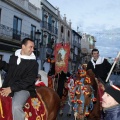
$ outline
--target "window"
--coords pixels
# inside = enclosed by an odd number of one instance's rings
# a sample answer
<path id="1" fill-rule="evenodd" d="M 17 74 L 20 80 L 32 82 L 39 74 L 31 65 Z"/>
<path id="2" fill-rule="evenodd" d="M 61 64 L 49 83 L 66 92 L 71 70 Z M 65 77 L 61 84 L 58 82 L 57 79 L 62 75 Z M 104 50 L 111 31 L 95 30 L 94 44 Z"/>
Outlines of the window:
<path id="1" fill-rule="evenodd" d="M 35 36 L 36 26 L 32 25 L 31 26 L 31 39 L 35 40 Z"/>
<path id="2" fill-rule="evenodd" d="M 48 29 L 47 28 L 47 18 L 48 17 L 44 16 L 44 28 Z"/>
<path id="3" fill-rule="evenodd" d="M 54 34 L 55 30 L 54 32 L 55 25 L 55 21 L 53 20 L 52 20 L 52 31 Z"/>
<path id="4" fill-rule="evenodd" d="M 4 59 L 3 58 L 3 55 L 0 54 L 0 60 Z"/>
<path id="5" fill-rule="evenodd" d="M 61 33 L 65 32 L 64 31 L 64 29 L 62 25 L 61 27 Z"/>
<path id="6" fill-rule="evenodd" d="M 48 18 L 48 14 L 45 10 L 44 12 L 43 21 L 43 27 L 46 29 L 48 29 L 48 23 L 47 25 Z"/>
<path id="7" fill-rule="evenodd" d="M 22 20 L 15 16 L 14 15 L 13 26 L 13 39 L 20 40 L 21 40 L 21 30 Z"/>
<path id="8" fill-rule="evenodd" d="M 1 8 L 0 10 L 0 24 L 1 22 Z"/>
<path id="9" fill-rule="evenodd" d="M 68 37 L 70 37 L 70 31 L 68 29 Z"/>

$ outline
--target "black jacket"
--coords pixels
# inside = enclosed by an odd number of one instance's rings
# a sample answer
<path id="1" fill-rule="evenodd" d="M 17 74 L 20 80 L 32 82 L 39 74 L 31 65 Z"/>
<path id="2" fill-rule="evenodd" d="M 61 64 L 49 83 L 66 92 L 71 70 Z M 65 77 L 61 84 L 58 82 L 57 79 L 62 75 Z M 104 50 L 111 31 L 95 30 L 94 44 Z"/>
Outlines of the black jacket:
<path id="1" fill-rule="evenodd" d="M 99 76 L 103 81 L 104 83 L 110 70 L 112 65 L 106 60 L 108 59 L 104 59 L 103 63 L 99 64 L 96 64 L 95 67 L 95 69 L 92 62 L 90 60 L 87 65 L 87 70 L 92 69 L 92 70 L 98 79 Z"/>
<path id="2" fill-rule="evenodd" d="M 13 96 L 13 93 L 17 91 L 24 90 L 28 90 L 30 93 L 31 97 L 35 97 L 36 96 L 35 87 L 35 80 L 38 73 L 38 64 L 36 60 L 23 59 L 22 58 L 20 63 L 21 64 L 17 65 L 17 59 L 18 57 L 14 55 L 13 55 L 10 57 L 9 64 L 4 61 L 0 61 L 0 69 L 2 69 L 7 72 L 7 74 L 5 78 L 2 86 L 3 88 L 8 87 L 10 87 L 12 91 L 11 96 Z"/>
<path id="3" fill-rule="evenodd" d="M 120 120 L 120 105 L 118 105 L 112 108 L 110 108 L 104 111 L 104 113 L 105 115 L 103 120 Z"/>

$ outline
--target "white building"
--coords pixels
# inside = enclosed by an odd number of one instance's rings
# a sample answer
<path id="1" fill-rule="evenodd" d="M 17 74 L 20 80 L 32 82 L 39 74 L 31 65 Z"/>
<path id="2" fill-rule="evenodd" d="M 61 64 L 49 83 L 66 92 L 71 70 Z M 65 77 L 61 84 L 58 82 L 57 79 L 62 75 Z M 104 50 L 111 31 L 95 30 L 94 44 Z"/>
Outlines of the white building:
<path id="1" fill-rule="evenodd" d="M 91 57 L 91 50 L 95 48 L 95 44 L 96 40 L 95 40 L 94 36 L 92 36 L 88 34 L 84 33 L 82 36 L 81 43 L 81 54 L 83 57 L 82 62 L 85 63 L 89 61 Z"/>
<path id="2" fill-rule="evenodd" d="M 35 40 L 35 31 L 38 30 L 36 29 L 41 30 L 40 24 L 41 20 L 41 10 L 29 2 L 29 0 L 0 0 L 0 56 L 1 56 L 3 60 L 8 61 L 9 57 L 16 49 L 20 48 L 20 43 L 23 38 L 28 37 L 29 37 Z"/>
<path id="3" fill-rule="evenodd" d="M 35 33 L 38 29 L 41 33 L 41 39 L 43 43 L 42 45 L 46 47 L 49 47 L 47 46 L 50 42 L 51 45 L 51 40 L 57 42 L 62 42 L 60 41 L 66 42 L 70 42 L 71 40 L 71 22 L 67 22 L 67 20 L 66 16 L 62 17 L 61 18 L 60 12 L 58 9 L 53 6 L 46 0 L 39 0 L 38 3 L 37 7 L 35 6 L 27 0 L 0 0 L 0 56 L 1 56 L 3 60 L 8 61 L 11 54 L 14 53 L 15 50 L 20 48 L 20 43 L 23 38 L 28 37 L 29 37 L 35 40 Z M 38 58 L 40 58 L 38 61 L 39 62 L 39 66 L 41 69 L 41 64 L 40 57 L 38 53 Z M 35 48 L 38 48 L 38 52 L 40 52 L 40 44 Z M 43 56 L 45 55 L 44 53 Z"/>

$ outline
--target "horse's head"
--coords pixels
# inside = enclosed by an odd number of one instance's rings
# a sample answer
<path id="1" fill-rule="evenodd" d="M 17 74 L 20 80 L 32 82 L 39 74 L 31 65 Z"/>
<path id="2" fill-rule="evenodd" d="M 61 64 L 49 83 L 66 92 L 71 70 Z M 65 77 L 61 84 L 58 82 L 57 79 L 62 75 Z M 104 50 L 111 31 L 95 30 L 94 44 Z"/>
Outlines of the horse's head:
<path id="1" fill-rule="evenodd" d="M 93 86 L 94 82 L 96 84 L 95 78 L 95 74 L 93 73 L 91 69 L 90 69 L 86 71 L 86 75 L 85 79 L 84 84 L 88 84 Z"/>
<path id="2" fill-rule="evenodd" d="M 80 79 L 85 77 L 86 75 L 86 70 L 81 70 L 79 68 L 76 74 L 76 78 L 80 80 Z"/>
<path id="3" fill-rule="evenodd" d="M 87 68 L 87 64 L 82 64 L 83 71 L 84 70 L 88 69 Z"/>
<path id="4" fill-rule="evenodd" d="M 86 73 L 90 78 L 94 79 L 95 78 L 95 74 L 93 73 L 92 69 L 87 70 L 87 73 Z"/>
<path id="5" fill-rule="evenodd" d="M 77 118 L 81 120 L 81 119 L 86 118 L 84 117 L 89 115 L 89 107 L 91 103 L 94 96 L 93 95 L 93 90 L 91 86 L 92 85 L 83 85 L 85 86 L 81 86 L 81 92 L 78 94 L 80 99 L 78 99 L 78 97 L 76 102 L 78 103 L 77 111 L 78 109 Z"/>

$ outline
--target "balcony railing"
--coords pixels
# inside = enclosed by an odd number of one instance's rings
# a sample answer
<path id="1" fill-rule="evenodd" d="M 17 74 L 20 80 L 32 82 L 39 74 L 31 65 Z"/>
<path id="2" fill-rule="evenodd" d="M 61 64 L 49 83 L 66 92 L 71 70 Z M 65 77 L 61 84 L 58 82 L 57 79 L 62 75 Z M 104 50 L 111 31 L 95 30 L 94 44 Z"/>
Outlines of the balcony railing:
<path id="1" fill-rule="evenodd" d="M 58 29 L 50 24 L 50 23 L 45 22 L 47 21 L 42 21 L 42 28 L 44 28 L 53 33 L 57 35 L 58 31 Z"/>
<path id="2" fill-rule="evenodd" d="M 19 31 L 16 30 L 5 25 L 1 24 L 0 25 L 0 37 L 1 39 L 14 40 L 20 41 L 26 37 L 30 37 L 30 35 L 26 33 Z"/>
<path id="3" fill-rule="evenodd" d="M 75 46 L 79 48 L 81 48 L 81 44 L 76 42 L 77 41 L 73 40 L 73 46 Z"/>

